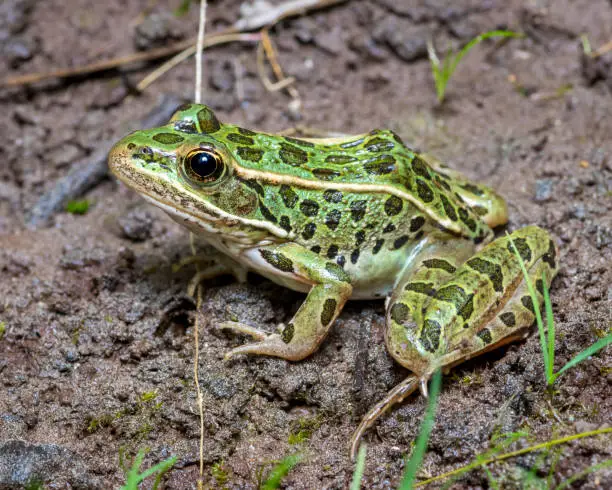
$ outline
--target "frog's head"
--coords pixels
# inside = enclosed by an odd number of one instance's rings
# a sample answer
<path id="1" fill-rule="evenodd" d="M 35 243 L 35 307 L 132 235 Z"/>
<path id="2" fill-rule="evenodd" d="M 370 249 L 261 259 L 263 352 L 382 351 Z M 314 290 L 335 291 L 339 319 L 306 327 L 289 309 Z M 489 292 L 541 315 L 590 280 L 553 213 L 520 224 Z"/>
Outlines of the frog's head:
<path id="1" fill-rule="evenodd" d="M 243 130 L 242 137 L 235 127 L 222 125 L 207 106 L 190 104 L 180 107 L 167 125 L 158 128 L 136 131 L 125 137 L 114 146 L 109 155 L 109 165 L 111 170 L 119 179 L 170 214 L 173 218 L 199 233 L 222 235 L 226 239 L 249 243 L 257 242 L 266 236 L 278 232 L 273 225 L 258 218 L 258 192 L 236 174 L 236 162 L 227 132 L 235 133 L 246 142 L 254 143 L 247 130 Z"/>

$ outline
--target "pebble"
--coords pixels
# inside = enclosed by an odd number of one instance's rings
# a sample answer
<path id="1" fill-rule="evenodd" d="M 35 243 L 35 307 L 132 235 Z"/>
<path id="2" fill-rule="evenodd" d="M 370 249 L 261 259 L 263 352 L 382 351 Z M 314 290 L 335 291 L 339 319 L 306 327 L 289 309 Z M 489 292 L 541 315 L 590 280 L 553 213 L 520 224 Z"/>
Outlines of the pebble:
<path id="1" fill-rule="evenodd" d="M 535 202 L 544 202 L 549 201 L 552 196 L 553 192 L 553 181 L 550 179 L 538 179 L 536 183 Z"/>

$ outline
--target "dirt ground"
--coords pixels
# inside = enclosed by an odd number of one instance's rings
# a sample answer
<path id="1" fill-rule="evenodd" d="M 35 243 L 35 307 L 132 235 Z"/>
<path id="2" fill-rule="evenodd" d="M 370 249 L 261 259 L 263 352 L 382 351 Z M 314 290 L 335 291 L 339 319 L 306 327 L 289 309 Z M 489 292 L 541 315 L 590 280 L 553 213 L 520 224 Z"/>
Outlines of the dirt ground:
<path id="1" fill-rule="evenodd" d="M 347 456 L 349 438 L 364 412 L 408 374 L 385 352 L 383 301 L 352 302 L 346 307 L 319 352 L 302 362 L 250 357 L 223 363 L 222 354 L 245 339 L 216 331 L 212 326 L 232 317 L 270 330 L 293 314 L 304 297 L 254 275 L 244 286 L 228 278 L 207 282 L 200 312 L 185 292 L 194 266 L 173 267 L 190 254 L 189 233 L 114 179 L 103 179 L 84 196 L 92 203 L 86 215 L 56 212 L 47 226 L 26 226 L 35 203 L 103 141 L 123 137 L 127 127 L 154 107 L 163 92 L 193 97 L 194 65 L 185 61 L 138 96 L 131 89 L 154 65 L 143 65 L 83 78 L 0 89 L 0 412 L 0 488 L 35 488 L 40 481 L 50 488 L 115 488 L 123 482 L 120 454 L 128 460 L 142 447 L 149 447 L 146 466 L 176 454 L 178 461 L 164 488 L 194 488 L 198 473 L 199 422 L 193 379 L 193 325 L 198 312 L 202 331 L 199 371 L 204 401 L 204 470 L 209 488 L 255 488 L 276 460 L 299 451 L 305 458 L 284 480 L 284 489 L 347 489 L 354 468 Z M 561 249 L 560 271 L 551 291 L 557 326 L 557 368 L 611 330 L 612 280 L 612 50 L 597 58 L 586 58 L 579 36 L 586 34 L 593 50 L 612 40 L 612 2 L 605 0 L 370 0 L 356 1 L 282 22 L 271 30 L 282 69 L 295 80 L 303 104 L 299 114 L 290 109 L 287 92 L 267 92 L 257 74 L 255 43 L 230 43 L 205 52 L 205 100 L 223 121 L 274 132 L 298 125 L 342 133 L 358 133 L 381 127 L 393 129 L 406 141 L 497 189 L 509 202 L 511 230 L 534 223 L 553 233 Z M 546 394 L 538 334 L 460 366 L 446 376 L 431 440 L 419 477 L 426 478 L 463 466 L 495 446 L 500 434 L 526 432 L 511 449 L 608 426 L 612 409 L 612 348 L 600 352 L 558 379 L 554 395 Z M 0 73 L 7 76 L 78 66 L 192 37 L 197 29 L 196 7 L 178 18 L 173 13 L 181 1 L 6 0 L 0 4 Z M 463 475 L 452 488 L 489 488 L 493 479 L 503 488 L 521 488 L 530 476 L 555 484 L 612 456 L 611 437 L 599 435 L 514 459 Z M 426 406 L 423 397 L 413 396 L 386 416 L 364 436 L 369 448 L 363 488 L 396 488 Z M 478 33 L 505 27 L 526 33 L 526 38 L 482 43 L 463 60 L 450 84 L 444 105 L 437 104 L 425 44 L 433 38 L 440 51 L 461 45 Z M 209 2 L 208 32 L 227 27 L 239 17 L 240 0 Z M 612 471 L 607 468 L 576 481 L 570 488 L 612 488 Z"/>

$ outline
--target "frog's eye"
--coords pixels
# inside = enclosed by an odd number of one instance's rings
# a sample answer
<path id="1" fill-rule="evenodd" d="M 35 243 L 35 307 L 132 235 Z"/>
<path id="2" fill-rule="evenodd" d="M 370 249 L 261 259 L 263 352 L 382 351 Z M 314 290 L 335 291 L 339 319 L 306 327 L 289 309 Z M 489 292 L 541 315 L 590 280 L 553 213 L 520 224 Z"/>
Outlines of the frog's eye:
<path id="1" fill-rule="evenodd" d="M 224 173 L 225 166 L 220 156 L 213 152 L 199 149 L 189 153 L 184 160 L 183 165 L 184 175 L 191 181 L 198 184 L 208 184 L 217 181 Z"/>

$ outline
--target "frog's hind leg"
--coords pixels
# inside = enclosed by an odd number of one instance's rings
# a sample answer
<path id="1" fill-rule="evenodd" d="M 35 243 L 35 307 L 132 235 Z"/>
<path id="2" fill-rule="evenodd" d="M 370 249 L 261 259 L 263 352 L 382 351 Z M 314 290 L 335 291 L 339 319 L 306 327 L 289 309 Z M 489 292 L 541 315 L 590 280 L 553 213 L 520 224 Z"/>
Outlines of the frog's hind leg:
<path id="1" fill-rule="evenodd" d="M 535 306 L 512 246 L 511 240 L 524 261 L 529 278 L 535 286 L 538 305 L 542 305 L 544 286 L 549 287 L 558 269 L 557 248 L 554 242 L 546 231 L 533 225 L 516 231 L 512 235 L 499 238 L 490 244 L 478 254 L 468 260 L 458 273 L 467 279 L 475 274 L 481 277 L 480 286 L 474 286 L 474 300 L 475 310 L 480 311 L 469 322 L 468 328 L 474 331 L 468 340 L 456 329 L 450 331 L 455 333 L 448 338 L 447 353 L 443 360 L 446 366 L 454 365 L 510 342 L 527 337 L 536 318 Z M 482 278 L 486 281 L 487 285 L 482 285 Z M 478 291 L 483 291 L 479 298 Z"/>
<path id="2" fill-rule="evenodd" d="M 219 327 L 245 333 L 255 338 L 257 342 L 237 347 L 226 354 L 226 359 L 239 354 L 253 354 L 274 356 L 290 360 L 301 360 L 316 350 L 325 337 L 337 316 L 352 293 L 352 288 L 349 275 L 337 264 L 327 260 L 297 244 L 289 243 L 282 245 L 263 247 L 252 251 L 252 260 L 265 261 L 265 266 L 277 277 L 299 282 L 311 286 L 308 295 L 292 319 L 284 328 L 280 334 L 268 334 L 254 327 L 234 322 L 226 322 Z"/>
<path id="3" fill-rule="evenodd" d="M 353 460 L 358 447 L 361 437 L 376 421 L 381 416 L 394 405 L 399 403 L 419 388 L 426 395 L 429 367 L 435 364 L 436 360 L 435 356 L 428 356 L 428 352 L 414 352 L 407 348 L 409 344 L 414 345 L 417 341 L 413 334 L 418 324 L 422 322 L 423 313 L 441 284 L 449 280 L 464 260 L 474 253 L 474 244 L 467 240 L 452 239 L 447 236 L 433 234 L 419 247 L 420 251 L 416 255 L 407 259 L 407 265 L 387 302 L 385 337 L 389 353 L 400 363 L 413 371 L 416 375 L 411 375 L 395 387 L 381 400 L 368 411 L 351 437 L 350 454 Z"/>

